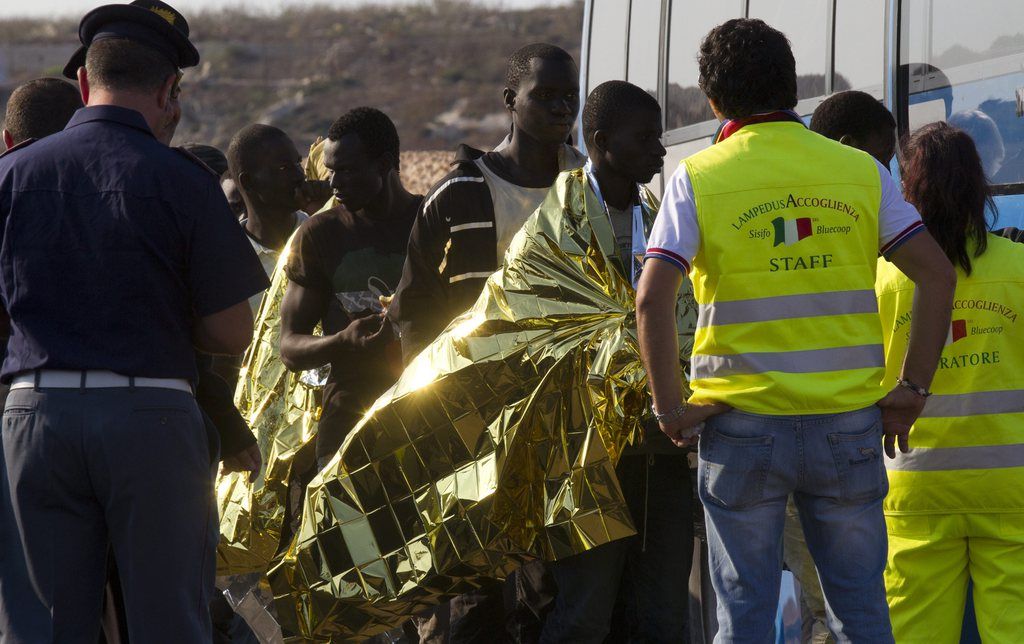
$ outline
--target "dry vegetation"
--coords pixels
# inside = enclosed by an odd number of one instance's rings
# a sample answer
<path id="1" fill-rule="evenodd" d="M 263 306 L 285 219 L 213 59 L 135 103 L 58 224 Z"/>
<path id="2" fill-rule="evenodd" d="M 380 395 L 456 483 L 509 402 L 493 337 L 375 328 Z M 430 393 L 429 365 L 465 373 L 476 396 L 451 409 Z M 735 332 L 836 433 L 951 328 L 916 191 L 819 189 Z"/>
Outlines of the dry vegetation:
<path id="1" fill-rule="evenodd" d="M 578 56 L 582 17 L 582 2 L 522 11 L 501 11 L 445 0 L 400 9 L 373 7 L 342 9 L 318 7 L 287 11 L 276 17 L 252 15 L 236 11 L 201 14 L 189 20 L 204 62 L 197 69 L 189 70 L 183 83 L 185 112 L 176 141 L 206 142 L 224 148 L 234 131 L 251 122 L 271 123 L 290 133 L 301 149 L 326 131 L 332 120 L 351 107 L 370 104 L 387 112 L 397 124 L 404 150 L 452 150 L 459 141 L 487 147 L 497 143 L 507 130 L 507 119 L 500 102 L 505 59 L 514 49 L 529 42 L 544 41 L 559 45 Z M 0 104 L 18 83 L 40 75 L 56 75 L 74 46 L 75 23 L 19 20 L 0 22 Z"/>

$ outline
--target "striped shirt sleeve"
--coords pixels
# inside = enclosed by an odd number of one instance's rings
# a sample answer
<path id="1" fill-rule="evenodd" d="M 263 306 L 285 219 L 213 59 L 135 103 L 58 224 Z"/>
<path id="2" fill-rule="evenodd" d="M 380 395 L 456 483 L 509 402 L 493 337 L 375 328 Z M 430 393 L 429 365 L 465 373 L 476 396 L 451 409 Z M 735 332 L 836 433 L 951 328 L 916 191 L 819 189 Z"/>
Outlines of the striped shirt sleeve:
<path id="1" fill-rule="evenodd" d="M 657 217 L 652 229 L 645 256 L 645 261 L 653 258 L 668 262 L 684 273 L 688 274 L 693 260 L 700 248 L 700 235 L 697 219 L 692 186 L 684 165 L 680 165 L 670 179 Z"/>
<path id="2" fill-rule="evenodd" d="M 901 189 L 885 167 L 876 161 L 881 181 L 881 199 L 879 211 L 879 251 L 881 256 L 887 259 L 903 244 L 908 240 L 925 229 L 919 213 L 914 206 L 908 203 L 903 197 Z"/>

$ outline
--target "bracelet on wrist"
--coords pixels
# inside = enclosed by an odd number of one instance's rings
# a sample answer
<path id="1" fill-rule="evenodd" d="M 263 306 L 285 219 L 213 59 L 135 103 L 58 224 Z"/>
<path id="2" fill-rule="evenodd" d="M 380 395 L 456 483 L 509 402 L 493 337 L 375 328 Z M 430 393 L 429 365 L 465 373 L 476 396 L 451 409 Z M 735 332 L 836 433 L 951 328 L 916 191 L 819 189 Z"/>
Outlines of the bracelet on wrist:
<path id="1" fill-rule="evenodd" d="M 897 385 L 908 389 L 922 397 L 926 398 L 932 395 L 928 389 L 920 386 L 908 380 L 899 377 L 896 382 Z"/>
<path id="2" fill-rule="evenodd" d="M 656 408 L 652 406 L 651 410 L 657 422 L 662 423 L 672 422 L 673 421 L 682 418 L 686 411 L 687 407 L 687 403 L 683 403 L 676 406 L 663 413 L 659 412 Z"/>

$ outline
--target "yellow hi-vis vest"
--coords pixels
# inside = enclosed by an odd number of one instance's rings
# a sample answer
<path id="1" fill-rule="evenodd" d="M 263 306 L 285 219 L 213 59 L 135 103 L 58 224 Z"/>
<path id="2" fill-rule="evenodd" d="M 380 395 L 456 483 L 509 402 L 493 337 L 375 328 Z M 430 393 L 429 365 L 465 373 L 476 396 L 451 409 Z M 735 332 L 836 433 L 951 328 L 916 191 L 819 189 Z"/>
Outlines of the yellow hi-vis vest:
<path id="1" fill-rule="evenodd" d="M 891 514 L 963 512 L 1019 512 L 1024 510 L 1024 321 L 1018 318 L 1024 314 L 1024 246 L 990 234 L 986 253 L 974 259 L 970 276 L 959 270 L 951 326 L 932 387 L 932 393 L 910 435 L 911 452 L 886 460 L 891 488 L 883 506 Z M 880 262 L 877 286 L 879 308 L 884 331 L 887 362 L 885 385 L 892 386 L 897 378 L 907 348 L 914 284 L 893 266 Z"/>
<path id="2" fill-rule="evenodd" d="M 750 124 L 708 149 L 683 160 L 691 181 L 701 239 L 690 277 L 700 310 L 691 367 L 692 401 L 720 401 L 746 412 L 769 415 L 837 413 L 871 406 L 884 395 L 879 383 L 884 373 L 881 328 L 873 289 L 879 248 L 878 217 L 882 187 L 876 162 L 865 153 L 824 138 L 791 121 Z"/>

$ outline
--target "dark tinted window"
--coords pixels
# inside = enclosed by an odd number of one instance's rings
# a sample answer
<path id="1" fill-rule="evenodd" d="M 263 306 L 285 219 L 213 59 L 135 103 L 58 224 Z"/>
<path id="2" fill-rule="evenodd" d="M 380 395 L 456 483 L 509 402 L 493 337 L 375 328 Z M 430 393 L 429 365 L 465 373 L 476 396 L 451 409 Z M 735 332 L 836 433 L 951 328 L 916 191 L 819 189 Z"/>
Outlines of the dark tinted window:
<path id="1" fill-rule="evenodd" d="M 668 79 L 666 103 L 667 130 L 714 119 L 713 114 L 707 104 L 706 98 L 698 85 L 698 70 L 696 60 L 700 42 L 712 28 L 728 20 L 742 15 L 742 3 L 723 0 L 708 2 L 701 0 L 671 0 L 668 40 Z"/>
<path id="2" fill-rule="evenodd" d="M 622 0 L 593 0 L 587 76 L 588 91 L 605 81 L 626 78 L 626 52 L 629 3 Z"/>
<path id="3" fill-rule="evenodd" d="M 885 0 L 837 0 L 835 18 L 834 63 L 833 91 L 853 89 L 869 92 L 881 99 L 883 95 L 885 38 Z"/>
<path id="4" fill-rule="evenodd" d="M 798 95 L 799 99 L 811 98 L 825 94 L 825 75 L 827 71 L 826 44 L 826 37 L 828 29 L 828 3 L 821 0 L 749 0 L 749 17 L 762 19 L 774 28 L 783 32 L 790 41 L 796 63 Z"/>
<path id="5" fill-rule="evenodd" d="M 626 80 L 646 90 L 653 96 L 657 97 L 659 44 L 660 40 L 661 0 L 632 0 L 630 11 L 629 34 L 629 54 Z"/>
<path id="6" fill-rule="evenodd" d="M 1024 4 L 1018 0 L 988 0 L 968 3 L 922 0 L 903 0 L 902 9 L 901 77 L 909 89 L 907 123 L 911 131 L 930 122 L 946 120 L 972 135 L 990 181 L 999 184 L 1024 182 L 1024 69 Z"/>

